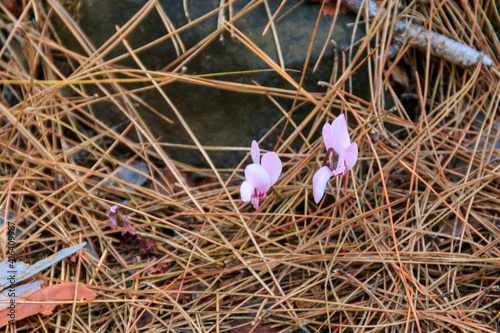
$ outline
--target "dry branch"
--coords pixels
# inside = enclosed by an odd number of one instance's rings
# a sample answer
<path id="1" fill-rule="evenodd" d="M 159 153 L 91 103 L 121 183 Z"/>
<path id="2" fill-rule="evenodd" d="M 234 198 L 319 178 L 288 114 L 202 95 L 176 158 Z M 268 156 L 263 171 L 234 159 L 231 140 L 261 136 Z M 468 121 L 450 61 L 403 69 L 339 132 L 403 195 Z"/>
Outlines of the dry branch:
<path id="1" fill-rule="evenodd" d="M 394 28 L 395 35 L 394 39 L 398 42 L 409 40 L 413 46 L 426 53 L 430 44 L 430 53 L 434 56 L 440 57 L 460 66 L 466 67 L 481 63 L 488 66 L 494 66 L 493 60 L 487 55 L 468 46 L 455 41 L 441 34 L 403 20 L 395 21 Z M 370 18 L 376 17 L 379 10 L 375 1 L 371 0 L 342 0 L 343 4 L 353 11 L 357 12 L 362 10 L 364 4 L 369 7 L 367 11 Z M 382 8 L 381 15 L 383 15 L 386 10 Z"/>

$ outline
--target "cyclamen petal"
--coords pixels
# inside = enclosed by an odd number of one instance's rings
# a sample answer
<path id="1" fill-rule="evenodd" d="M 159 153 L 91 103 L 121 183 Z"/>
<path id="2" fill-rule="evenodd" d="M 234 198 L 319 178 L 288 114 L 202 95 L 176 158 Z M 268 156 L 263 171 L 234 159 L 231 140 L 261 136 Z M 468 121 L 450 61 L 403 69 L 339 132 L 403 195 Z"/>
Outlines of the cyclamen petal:
<path id="1" fill-rule="evenodd" d="M 316 172 L 313 178 L 313 194 L 316 205 L 320 201 L 324 194 L 327 182 L 334 174 L 330 169 L 328 166 L 323 166 Z"/>
<path id="2" fill-rule="evenodd" d="M 254 190 L 253 186 L 249 183 L 250 182 L 245 181 L 241 184 L 240 190 L 241 198 L 243 202 L 249 202 L 251 199 L 252 194 Z"/>
<path id="3" fill-rule="evenodd" d="M 259 201 L 258 197 L 253 197 L 252 199 L 252 203 L 253 207 L 257 210 L 259 206 Z"/>
<path id="4" fill-rule="evenodd" d="M 344 154 L 344 150 L 341 150 L 339 153 L 338 158 L 337 167 L 333 172 L 335 176 L 338 175 L 343 175 L 347 170 L 345 164 Z"/>
<path id="5" fill-rule="evenodd" d="M 272 186 L 277 180 L 282 170 L 282 164 L 277 154 L 273 152 L 269 152 L 265 154 L 264 154 L 262 158 L 262 164 L 261 164 L 268 174 L 270 179 L 270 186 Z"/>
<path id="6" fill-rule="evenodd" d="M 245 176 L 246 180 L 253 188 L 257 190 L 258 195 L 261 196 L 262 193 L 266 194 L 270 187 L 270 180 L 269 175 L 264 167 L 259 164 L 249 164 L 245 169 Z"/>
<path id="7" fill-rule="evenodd" d="M 254 140 L 253 139 L 251 146 L 251 155 L 253 163 L 258 164 L 260 164 L 260 156 L 258 143 Z"/>
<path id="8" fill-rule="evenodd" d="M 122 236 L 128 232 L 129 233 L 135 236 L 136 234 L 135 229 L 130 227 L 132 227 L 132 225 L 128 219 L 129 218 L 125 215 L 122 215 L 123 221 L 123 228 L 129 228 L 132 230 L 124 230 L 121 232 Z"/>
<path id="9" fill-rule="evenodd" d="M 347 126 L 345 118 L 343 114 L 342 114 L 332 122 L 331 127 L 332 134 L 335 140 L 335 145 L 334 149 L 339 153 L 342 148 L 347 148 L 350 144 L 350 140 Z"/>
<path id="10" fill-rule="evenodd" d="M 113 205 L 114 206 L 110 207 L 110 210 L 106 212 L 107 217 L 108 217 L 112 224 L 112 225 L 117 226 L 116 216 L 116 212 L 118 207 L 117 205 Z M 112 229 L 116 229 L 114 228 L 112 227 Z"/>
<path id="11" fill-rule="evenodd" d="M 332 129 L 330 124 L 328 123 L 326 123 L 323 128 L 322 132 L 326 150 L 330 149 L 335 147 L 336 141 L 332 133 Z"/>
<path id="12" fill-rule="evenodd" d="M 346 169 L 351 169 L 356 163 L 358 156 L 358 150 L 357 143 L 352 143 L 351 145 L 344 150 L 344 162 Z"/>
<path id="13" fill-rule="evenodd" d="M 335 176 L 339 175 L 343 175 L 345 174 L 347 170 L 345 166 L 346 165 L 341 164 L 340 163 L 334 171 L 333 169 L 333 175 Z"/>

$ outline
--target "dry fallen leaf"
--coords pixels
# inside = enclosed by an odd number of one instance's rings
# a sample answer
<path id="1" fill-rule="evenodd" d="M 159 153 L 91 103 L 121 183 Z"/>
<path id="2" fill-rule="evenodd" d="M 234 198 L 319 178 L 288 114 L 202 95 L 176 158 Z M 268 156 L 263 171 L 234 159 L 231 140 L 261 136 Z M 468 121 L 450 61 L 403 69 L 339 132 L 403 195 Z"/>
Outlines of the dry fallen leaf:
<path id="1" fill-rule="evenodd" d="M 235 276 L 235 277 L 228 279 L 224 280 L 220 283 L 220 287 L 223 288 L 236 282 L 239 281 L 244 278 L 245 274 L 245 273 L 243 270 L 242 272 Z"/>
<path id="2" fill-rule="evenodd" d="M 320 4 L 324 2 L 325 2 L 323 9 L 323 15 L 326 16 L 333 16 L 337 10 L 337 6 L 339 5 L 339 1 L 335 1 L 327 0 L 328 1 L 322 0 L 309 0 L 307 1 Z"/>
<path id="3" fill-rule="evenodd" d="M 401 67 L 397 65 L 395 66 L 394 66 L 390 74 L 393 81 L 399 84 L 405 88 L 407 90 L 411 89 L 410 88 L 410 80 L 408 75 L 405 70 Z"/>
<path id="4" fill-rule="evenodd" d="M 85 284 L 79 283 L 68 282 L 60 284 L 53 285 L 34 292 L 28 295 L 24 300 L 38 303 L 17 303 L 15 310 L 15 320 L 17 321 L 37 314 L 50 315 L 56 307 L 63 302 L 72 302 L 75 298 L 75 288 L 76 290 L 76 300 L 79 301 L 84 300 L 91 301 L 95 299 L 97 295 L 94 291 L 90 290 Z M 0 327 L 7 325 L 11 319 L 9 316 L 9 308 L 0 311 Z M 51 302 L 49 303 L 42 303 L 44 302 Z"/>
<path id="5" fill-rule="evenodd" d="M 323 9 L 323 15 L 326 16 L 332 16 L 336 13 L 338 5 L 339 5 L 337 1 L 334 2 L 326 3 Z"/>
<path id="6" fill-rule="evenodd" d="M 158 180 L 158 183 L 163 184 L 163 187 L 158 188 L 158 191 L 163 194 L 173 194 L 171 193 L 166 193 L 165 189 L 172 188 L 174 193 L 175 193 L 179 192 L 183 190 L 182 186 L 179 185 L 171 171 L 166 167 L 165 166 L 163 173 L 163 175 L 164 179 L 163 178 Z M 188 187 L 195 187 L 195 184 L 191 179 L 187 173 L 183 172 L 181 172 L 181 177 L 182 179 Z M 167 183 L 163 180 L 165 179 Z"/>
<path id="7" fill-rule="evenodd" d="M 157 250 L 156 242 L 155 241 L 151 239 L 138 236 L 134 242 L 134 243 L 138 243 L 140 248 L 140 253 L 145 254 L 147 254 L 150 250 L 156 252 Z"/>
<path id="8" fill-rule="evenodd" d="M 169 263 L 164 263 L 158 264 L 149 268 L 146 270 L 146 274 L 149 276 L 154 275 L 158 273 L 161 274 L 165 272 L 171 265 L 170 261 Z"/>
<path id="9" fill-rule="evenodd" d="M 15 2 L 17 1 L 4 1 L 3 5 L 17 18 L 19 18 L 22 13 L 23 9 Z"/>
<path id="10" fill-rule="evenodd" d="M 43 282 L 42 280 L 36 280 L 34 281 L 30 281 L 23 284 L 19 284 L 12 288 L 8 288 L 3 290 L 0 294 L 0 312 L 5 309 L 6 309 L 11 305 L 10 300 L 14 298 L 9 297 L 9 293 L 12 297 L 12 291 L 19 297 L 14 299 L 17 303 L 19 299 L 24 299 L 28 296 L 37 291 L 41 289 Z"/>
<path id="11" fill-rule="evenodd" d="M 143 313 L 137 322 L 136 327 L 139 329 L 149 325 L 152 321 L 154 318 L 152 314 L 150 312 L 146 311 L 147 312 Z M 142 311 L 140 311 L 138 315 L 142 313 Z"/>

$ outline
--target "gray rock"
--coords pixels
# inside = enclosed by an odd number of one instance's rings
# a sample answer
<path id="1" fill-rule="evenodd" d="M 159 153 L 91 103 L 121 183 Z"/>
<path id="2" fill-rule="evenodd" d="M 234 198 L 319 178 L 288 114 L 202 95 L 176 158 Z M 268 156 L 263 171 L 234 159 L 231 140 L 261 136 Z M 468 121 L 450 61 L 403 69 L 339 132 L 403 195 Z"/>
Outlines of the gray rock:
<path id="1" fill-rule="evenodd" d="M 207 146 L 225 146 L 248 147 L 253 139 L 259 140 L 283 115 L 266 96 L 223 90 L 186 83 L 174 82 L 165 86 L 164 90 L 171 99 L 201 143 Z M 63 0 L 63 4 L 73 16 L 95 46 L 99 47 L 116 32 L 116 26 L 122 26 L 148 1 L 144 0 Z M 203 74 L 262 69 L 269 69 L 267 65 L 235 38 L 224 32 L 223 40 L 215 39 L 187 64 L 186 74 Z M 320 9 L 320 5 L 304 2 L 281 19 L 279 14 L 276 24 L 286 68 L 302 71 L 315 23 Z M 194 144 L 168 105 L 154 88 L 138 94 L 141 98 L 169 118 L 174 120 L 174 124 L 169 124 L 145 108 L 138 109 L 155 136 L 168 143 Z M 312 69 L 328 36 L 333 17 L 322 15 L 318 28 L 303 86 L 310 92 L 325 92 L 326 88 L 317 86 L 318 81 L 329 81 L 332 72 L 333 50 L 328 46 L 317 71 L 312 74 Z M 234 25 L 278 63 L 276 47 L 270 30 L 262 37 L 268 18 L 263 3 L 237 20 Z M 157 11 L 153 9 L 126 39 L 134 49 L 158 39 L 168 33 Z M 173 69 L 172 62 L 178 58 L 170 39 L 137 54 L 150 70 Z M 274 72 L 221 76 L 215 79 L 251 84 L 253 80 L 263 86 L 292 89 L 291 85 Z M 180 33 L 180 37 L 188 50 L 217 28 L 217 14 Z M 122 124 L 122 128 L 127 127 L 128 121 L 117 107 L 110 102 L 94 103 L 91 109 L 94 114 L 110 125 Z M 354 14 L 341 12 L 332 35 L 339 50 L 350 45 L 352 28 L 346 24 L 354 21 Z M 159 0 L 160 4 L 176 28 L 186 25 L 188 21 L 180 0 Z M 197 166 L 206 165 L 203 156 L 195 149 L 166 148 L 172 158 Z M 217 166 L 232 167 L 240 161 L 245 152 L 237 151 L 207 151 Z M 190 1 L 187 8 L 192 21 L 219 7 L 219 0 Z M 369 100 L 366 75 L 359 71 L 353 76 L 354 93 Z M 308 103 L 293 111 L 293 119 L 299 123 L 314 106 Z M 260 146 L 264 149 L 272 149 L 283 127 L 283 123 Z M 59 32 L 63 42 L 71 48 L 78 50 L 78 44 L 71 38 L 67 28 L 62 27 Z M 120 45 L 105 57 L 109 59 L 128 52 Z M 234 3 L 234 15 L 248 4 L 249 0 L 241 0 Z M 119 62 L 123 66 L 139 68 L 130 57 Z M 289 0 L 280 13 L 284 14 L 300 1 Z M 276 98 L 288 112 L 292 104 L 290 99 Z M 268 0 L 271 12 L 275 12 L 282 0 Z M 98 88 L 86 86 L 88 95 L 104 95 Z M 300 72 L 290 72 L 291 76 L 299 83 Z M 132 89 L 142 86 L 128 83 L 125 88 Z M 133 130 L 129 132 L 136 141 L 136 134 Z M 302 144 L 298 138 L 296 144 Z"/>
<path id="2" fill-rule="evenodd" d="M 130 164 L 129 167 L 123 167 L 119 168 L 118 173 L 118 177 L 122 180 L 128 183 L 132 184 L 136 186 L 141 186 L 147 181 L 147 177 L 143 176 L 143 174 L 149 174 L 149 171 L 147 163 L 143 161 L 132 164 Z M 126 186 L 129 191 L 133 189 L 130 187 Z"/>
<path id="3" fill-rule="evenodd" d="M 113 172 L 114 175 L 126 183 L 140 187 L 147 181 L 147 177 L 142 174 L 149 175 L 149 169 L 147 163 L 143 161 L 135 163 L 132 163 L 127 166 L 122 166 Z M 107 185 L 117 186 L 118 184 L 107 179 L 104 183 Z M 125 188 L 130 191 L 135 190 L 131 187 L 126 185 Z"/>

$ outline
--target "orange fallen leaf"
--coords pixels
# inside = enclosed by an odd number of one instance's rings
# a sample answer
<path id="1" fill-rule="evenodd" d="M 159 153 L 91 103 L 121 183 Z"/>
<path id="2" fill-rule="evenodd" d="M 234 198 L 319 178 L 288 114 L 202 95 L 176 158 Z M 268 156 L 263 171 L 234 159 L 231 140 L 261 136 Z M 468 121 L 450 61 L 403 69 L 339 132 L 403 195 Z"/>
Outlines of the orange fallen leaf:
<path id="1" fill-rule="evenodd" d="M 326 16 L 333 16 L 337 10 L 338 5 L 338 1 L 334 1 L 336 2 L 332 2 L 325 4 L 325 5 L 323 9 L 323 15 Z"/>
<path id="2" fill-rule="evenodd" d="M 334 1 L 328 0 L 327 1 L 323 0 L 309 0 L 309 2 L 321 4 L 321 3 L 325 2 L 323 9 L 323 15 L 326 16 L 333 16 L 337 10 L 338 4 L 339 6 L 339 2 L 338 0 Z"/>
<path id="3" fill-rule="evenodd" d="M 170 261 L 169 263 L 164 263 L 158 264 L 149 268 L 146 270 L 146 274 L 149 276 L 154 275 L 157 273 L 161 274 L 165 272 L 171 265 Z"/>
<path id="4" fill-rule="evenodd" d="M 76 300 L 80 301 L 84 299 L 88 301 L 94 300 L 97 295 L 94 291 L 90 290 L 85 284 L 79 283 L 77 289 L 77 284 L 72 282 L 69 282 L 60 284 L 49 286 L 28 295 L 24 300 L 37 303 L 15 303 L 15 319 L 10 317 L 10 309 L 8 308 L 0 311 L 0 327 L 7 325 L 12 319 L 17 321 L 39 313 L 41 314 L 48 315 L 52 313 L 56 306 L 63 302 L 72 302 L 75 298 L 75 288 L 76 292 Z M 51 302 L 49 303 L 42 303 L 44 302 Z"/>

